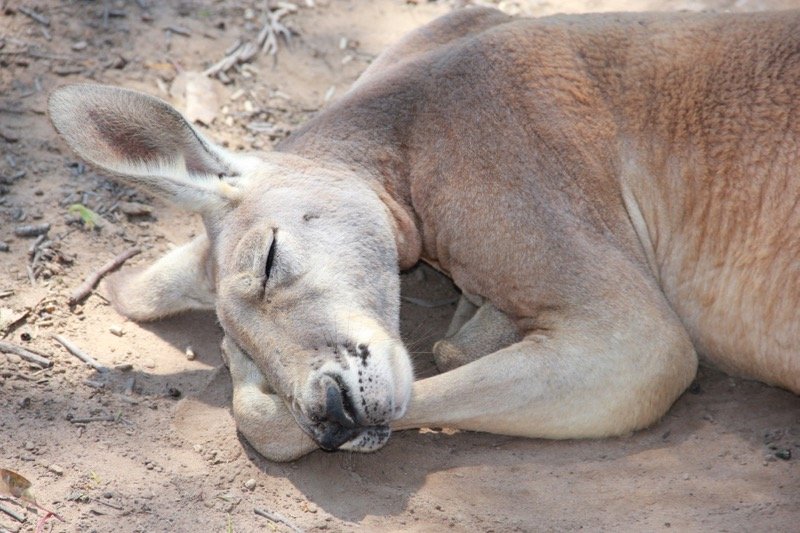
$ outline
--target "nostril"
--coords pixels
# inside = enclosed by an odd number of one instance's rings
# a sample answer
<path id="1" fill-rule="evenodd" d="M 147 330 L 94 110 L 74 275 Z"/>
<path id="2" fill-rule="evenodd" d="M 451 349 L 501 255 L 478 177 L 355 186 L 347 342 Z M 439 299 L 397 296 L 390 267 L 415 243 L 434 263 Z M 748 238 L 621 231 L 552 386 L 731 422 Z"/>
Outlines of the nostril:
<path id="1" fill-rule="evenodd" d="M 356 426 L 356 423 L 351 402 L 347 393 L 347 388 L 342 386 L 341 381 L 334 378 L 335 382 L 326 384 L 326 418 L 330 421 L 339 425 L 345 428 L 351 428 Z"/>

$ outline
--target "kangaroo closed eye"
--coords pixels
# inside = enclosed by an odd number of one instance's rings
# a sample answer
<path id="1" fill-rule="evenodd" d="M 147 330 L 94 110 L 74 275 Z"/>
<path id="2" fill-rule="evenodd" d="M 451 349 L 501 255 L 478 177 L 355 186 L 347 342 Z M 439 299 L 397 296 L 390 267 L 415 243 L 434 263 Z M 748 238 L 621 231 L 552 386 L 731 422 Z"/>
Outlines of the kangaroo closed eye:
<path id="1" fill-rule="evenodd" d="M 277 244 L 277 232 L 273 229 L 273 235 L 272 240 L 267 256 L 264 272 L 263 285 L 265 287 L 270 278 L 271 271 L 273 266 L 276 252 Z"/>

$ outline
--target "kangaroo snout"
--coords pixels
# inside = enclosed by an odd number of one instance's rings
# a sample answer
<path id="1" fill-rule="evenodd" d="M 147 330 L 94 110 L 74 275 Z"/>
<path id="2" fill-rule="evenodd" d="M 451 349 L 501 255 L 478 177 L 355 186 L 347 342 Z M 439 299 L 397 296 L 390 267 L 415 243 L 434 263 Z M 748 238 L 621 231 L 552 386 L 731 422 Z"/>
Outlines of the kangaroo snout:
<path id="1" fill-rule="evenodd" d="M 317 404 L 309 409 L 309 417 L 310 425 L 307 430 L 312 439 L 325 451 L 335 451 L 347 443 L 366 433 L 388 432 L 388 427 L 369 423 L 363 414 L 360 414 L 354 403 L 356 400 L 366 404 L 364 398 L 359 399 L 352 389 L 345 382 L 344 378 L 338 374 L 322 374 L 315 385 Z"/>

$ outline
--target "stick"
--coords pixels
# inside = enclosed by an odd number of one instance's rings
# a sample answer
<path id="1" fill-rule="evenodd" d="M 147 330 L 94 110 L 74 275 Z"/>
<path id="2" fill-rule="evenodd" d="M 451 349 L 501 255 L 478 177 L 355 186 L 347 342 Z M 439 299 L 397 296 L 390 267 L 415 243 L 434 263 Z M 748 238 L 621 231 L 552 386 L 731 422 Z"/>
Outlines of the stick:
<path id="1" fill-rule="evenodd" d="M 31 284 L 31 286 L 36 287 L 36 280 L 34 272 L 31 266 L 30 265 L 26 265 L 26 270 L 28 277 L 29 281 Z"/>
<path id="2" fill-rule="evenodd" d="M 19 522 L 23 523 L 26 521 L 26 517 L 21 515 L 12 509 L 1 504 L 0 505 L 0 511 L 4 512 Z"/>
<path id="3" fill-rule="evenodd" d="M 20 6 L 16 9 L 30 18 L 44 26 L 49 26 L 50 22 L 48 18 L 28 8 Z"/>
<path id="4" fill-rule="evenodd" d="M 76 346 L 68 339 L 60 335 L 56 334 L 52 338 L 58 342 L 73 355 L 89 365 L 99 372 L 104 373 L 109 371 L 109 368 L 100 364 L 92 357 L 84 352 Z"/>
<path id="5" fill-rule="evenodd" d="M 287 519 L 278 513 L 271 512 L 258 508 L 254 508 L 255 515 L 256 514 L 274 522 L 282 524 L 286 526 L 296 533 L 303 533 L 304 530 L 300 529 Z"/>
<path id="6" fill-rule="evenodd" d="M 73 424 L 84 424 L 94 422 L 113 422 L 117 419 L 111 415 L 106 415 L 104 416 L 100 416 L 77 418 L 72 418 L 68 421 Z"/>
<path id="7" fill-rule="evenodd" d="M 52 367 L 52 361 L 38 354 L 19 346 L 6 341 L 0 341 L 0 352 L 11 353 L 16 355 L 27 361 L 38 365 L 44 368 Z"/>
<path id="8" fill-rule="evenodd" d="M 113 509 L 121 511 L 125 509 L 121 506 L 105 501 L 102 499 L 93 498 L 92 501 L 109 507 Z"/>
<path id="9" fill-rule="evenodd" d="M 37 237 L 43 234 L 45 234 L 50 230 L 51 226 L 49 223 L 43 223 L 41 224 L 23 225 L 15 227 L 14 234 L 19 237 Z"/>
<path id="10" fill-rule="evenodd" d="M 140 253 L 142 249 L 136 248 L 132 248 L 115 257 L 89 276 L 80 286 L 73 290 L 69 298 L 68 302 L 70 306 L 77 304 L 89 295 L 102 278 L 110 272 L 120 267 L 126 261 L 130 258 Z"/>
<path id="11" fill-rule="evenodd" d="M 191 32 L 189 29 L 179 26 L 171 25 L 166 27 L 165 26 L 165 30 L 183 36 L 187 37 L 191 37 Z"/>
<path id="12" fill-rule="evenodd" d="M 265 53 L 273 56 L 277 53 L 279 37 L 283 37 L 288 44 L 291 38 L 291 31 L 279 21 L 282 17 L 296 10 L 285 6 L 273 11 L 267 11 L 266 15 L 267 21 L 256 38 L 255 42 L 242 43 L 239 41 L 226 51 L 225 57 L 202 73 L 207 76 L 218 76 L 222 75 L 235 65 L 249 62 L 257 53 L 259 48 Z"/>

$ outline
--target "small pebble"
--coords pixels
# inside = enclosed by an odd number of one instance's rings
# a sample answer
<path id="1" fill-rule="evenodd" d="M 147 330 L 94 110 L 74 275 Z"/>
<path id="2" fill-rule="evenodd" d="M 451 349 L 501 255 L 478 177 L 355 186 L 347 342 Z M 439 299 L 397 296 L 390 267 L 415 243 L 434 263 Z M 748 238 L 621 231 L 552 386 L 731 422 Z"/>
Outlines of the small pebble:
<path id="1" fill-rule="evenodd" d="M 118 337 L 122 337 L 124 334 L 124 332 L 121 326 L 117 325 L 111 325 L 109 328 L 110 333 Z"/>
<path id="2" fill-rule="evenodd" d="M 244 485 L 246 489 L 251 491 L 255 489 L 256 485 L 256 481 L 251 478 L 246 481 L 245 481 Z"/>
<path id="3" fill-rule="evenodd" d="M 776 450 L 774 454 L 777 458 L 787 461 L 790 460 L 792 456 L 791 454 L 791 450 L 783 448 Z"/>
<path id="4" fill-rule="evenodd" d="M 5 242 L 1 241 L 0 242 L 0 252 L 8 252 L 10 249 L 9 244 Z"/>
<path id="5" fill-rule="evenodd" d="M 47 467 L 47 469 L 59 476 L 63 475 L 64 471 L 63 467 L 57 464 L 52 464 Z"/>
<path id="6" fill-rule="evenodd" d="M 185 350 L 185 355 L 186 359 L 191 361 L 196 359 L 196 354 L 193 349 L 192 346 L 187 346 Z"/>
<path id="7" fill-rule="evenodd" d="M 152 214 L 153 209 L 151 206 L 147 205 L 137 202 L 119 202 L 118 206 L 121 211 L 125 214 L 131 216 L 137 216 L 148 215 Z"/>
<path id="8" fill-rule="evenodd" d="M 85 41 L 79 41 L 77 42 L 76 42 L 71 46 L 72 50 L 77 51 L 81 51 L 87 48 L 89 44 Z"/>
<path id="9" fill-rule="evenodd" d="M 33 442 L 31 441 L 26 441 L 24 444 L 24 449 L 27 451 L 33 451 L 35 448 L 35 446 Z"/>

